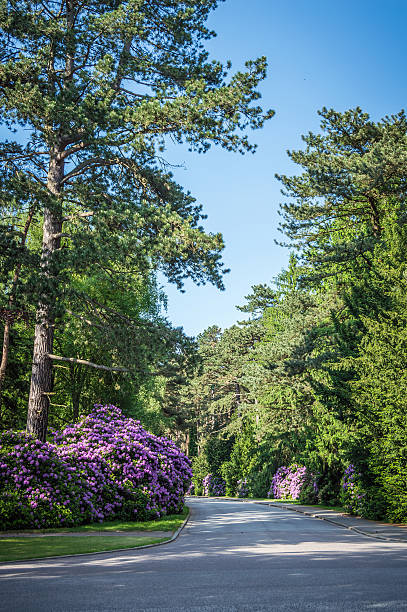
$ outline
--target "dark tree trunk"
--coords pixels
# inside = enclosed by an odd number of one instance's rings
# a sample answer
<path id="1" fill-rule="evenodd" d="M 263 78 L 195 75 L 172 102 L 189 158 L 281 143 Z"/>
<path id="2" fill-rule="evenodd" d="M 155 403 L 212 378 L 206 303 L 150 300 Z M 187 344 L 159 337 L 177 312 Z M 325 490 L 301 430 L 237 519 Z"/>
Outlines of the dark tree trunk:
<path id="1" fill-rule="evenodd" d="M 185 453 L 188 457 L 189 454 L 190 444 L 190 434 L 189 430 L 186 431 L 185 446 Z"/>
<path id="2" fill-rule="evenodd" d="M 10 335 L 11 326 L 11 322 L 9 318 L 6 318 L 3 336 L 3 342 L 2 357 L 0 367 L 0 406 L 1 404 L 2 394 L 2 390 L 5 378 L 6 371 L 8 360 L 8 355 Z"/>
<path id="3" fill-rule="evenodd" d="M 44 285 L 47 289 L 44 300 L 39 303 L 36 316 L 31 384 L 28 407 L 27 426 L 27 432 L 45 442 L 47 432 L 48 420 L 49 398 L 53 388 L 52 362 L 48 355 L 52 354 L 54 329 L 54 306 L 55 294 L 52 289 L 56 282 L 56 272 L 53 268 L 54 253 L 60 248 L 60 237 L 62 226 L 62 215 L 59 200 L 64 169 L 64 163 L 58 156 L 59 151 L 54 149 L 51 153 L 47 184 L 49 192 L 54 196 L 53 206 L 44 209 L 42 259 L 41 264 Z"/>

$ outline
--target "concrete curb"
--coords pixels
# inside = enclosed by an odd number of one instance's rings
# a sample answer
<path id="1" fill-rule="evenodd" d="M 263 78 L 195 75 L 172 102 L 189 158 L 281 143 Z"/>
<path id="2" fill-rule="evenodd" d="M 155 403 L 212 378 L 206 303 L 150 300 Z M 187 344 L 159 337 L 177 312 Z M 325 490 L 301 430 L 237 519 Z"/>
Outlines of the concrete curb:
<path id="1" fill-rule="evenodd" d="M 37 561 L 42 561 L 55 560 L 69 558 L 83 557 L 93 555 L 109 554 L 112 553 L 145 549 L 165 545 L 171 543 L 177 539 L 188 522 L 191 515 L 191 511 L 188 507 L 189 511 L 181 526 L 176 530 L 170 538 L 162 542 L 133 547 L 112 549 L 104 551 L 91 552 L 87 553 L 80 553 L 65 555 L 50 556 L 44 557 L 0 562 L 1 566 L 5 565 Z"/>
<path id="2" fill-rule="evenodd" d="M 292 511 L 314 518 L 328 522 L 335 525 L 346 529 L 351 530 L 364 536 L 383 541 L 399 543 L 403 543 L 407 544 L 407 540 L 393 537 L 388 537 L 369 533 L 357 527 L 351 525 L 347 525 L 343 523 L 339 520 L 321 516 L 312 512 L 302 510 L 290 505 L 284 505 L 276 503 L 270 502 L 267 505 L 287 510 Z"/>

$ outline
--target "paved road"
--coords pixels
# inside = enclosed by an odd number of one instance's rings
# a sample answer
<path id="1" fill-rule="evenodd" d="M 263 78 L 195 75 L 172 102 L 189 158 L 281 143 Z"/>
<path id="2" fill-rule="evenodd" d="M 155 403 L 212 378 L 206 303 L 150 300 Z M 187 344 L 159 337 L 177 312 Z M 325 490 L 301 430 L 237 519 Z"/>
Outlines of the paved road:
<path id="1" fill-rule="evenodd" d="M 97 612 L 127 611 L 162 612 L 190 612 L 333 611 L 407 611 L 407 544 L 381 542 L 315 519 L 277 508 L 253 504 L 208 499 L 191 501 L 192 517 L 179 539 L 171 544 L 145 550 L 98 554 L 93 556 L 2 565 L 0 571 L 0 610 L 32 612 Z"/>

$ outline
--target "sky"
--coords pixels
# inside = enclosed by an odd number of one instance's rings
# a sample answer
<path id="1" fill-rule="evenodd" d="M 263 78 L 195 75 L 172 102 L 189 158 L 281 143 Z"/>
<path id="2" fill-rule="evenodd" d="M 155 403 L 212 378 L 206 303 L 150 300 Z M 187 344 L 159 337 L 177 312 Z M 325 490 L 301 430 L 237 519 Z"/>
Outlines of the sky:
<path id="1" fill-rule="evenodd" d="M 175 326 L 182 326 L 187 334 L 196 335 L 211 325 L 227 328 L 243 317 L 235 307 L 244 303 L 252 285 L 271 282 L 288 263 L 289 249 L 276 245 L 275 240 L 284 241 L 284 236 L 278 231 L 279 217 L 279 204 L 283 199 L 275 174 L 294 174 L 299 171 L 287 156 L 287 151 L 302 148 L 301 134 L 319 130 L 318 110 L 325 106 L 340 111 L 359 106 L 375 120 L 398 112 L 406 106 L 407 89 L 406 68 L 407 46 L 407 0 L 225 0 L 211 15 L 209 25 L 219 35 L 206 45 L 212 56 L 222 61 L 232 60 L 232 71 L 242 69 L 246 60 L 266 55 L 269 67 L 268 76 L 260 88 L 263 107 L 275 109 L 275 115 L 264 127 L 249 134 L 250 139 L 258 145 L 257 153 L 242 155 L 214 148 L 204 155 L 190 153 L 182 146 L 167 152 L 167 160 L 177 166 L 174 171 L 175 179 L 201 203 L 208 218 L 203 224 L 207 231 L 222 233 L 226 244 L 223 260 L 231 272 L 224 278 L 225 292 L 208 285 L 198 287 L 187 280 L 182 293 L 159 277 L 168 298 L 167 316 Z"/>

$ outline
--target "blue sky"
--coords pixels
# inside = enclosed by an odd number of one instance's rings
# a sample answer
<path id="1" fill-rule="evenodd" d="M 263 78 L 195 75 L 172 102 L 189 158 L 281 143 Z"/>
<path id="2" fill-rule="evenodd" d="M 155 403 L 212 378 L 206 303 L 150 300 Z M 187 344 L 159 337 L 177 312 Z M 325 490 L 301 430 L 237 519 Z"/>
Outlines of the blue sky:
<path id="1" fill-rule="evenodd" d="M 202 203 L 208 216 L 205 226 L 208 231 L 221 232 L 225 240 L 224 262 L 232 271 L 225 278 L 226 291 L 222 292 L 208 285 L 198 287 L 186 281 L 184 294 L 163 283 L 169 299 L 167 315 L 175 325 L 184 327 L 187 334 L 195 335 L 214 323 L 225 329 L 242 316 L 234 307 L 243 303 L 253 284 L 270 282 L 287 263 L 289 251 L 274 244 L 283 237 L 278 231 L 278 205 L 281 200 L 280 186 L 273 174 L 293 174 L 297 170 L 287 157 L 286 150 L 302 147 L 301 134 L 319 129 L 317 110 L 325 106 L 341 111 L 359 105 L 377 120 L 385 115 L 396 113 L 406 106 L 407 0 L 335 0 L 226 0 L 211 16 L 210 25 L 219 35 L 207 46 L 215 58 L 222 60 L 232 59 L 233 70 L 242 69 L 245 60 L 267 55 L 270 74 L 261 87 L 263 107 L 275 109 L 276 114 L 262 130 L 251 133 L 251 140 L 258 144 L 257 154 L 243 156 L 215 149 L 204 155 L 192 154 L 181 148 L 172 151 L 167 161 L 181 165 L 174 172 L 176 179 Z"/>

